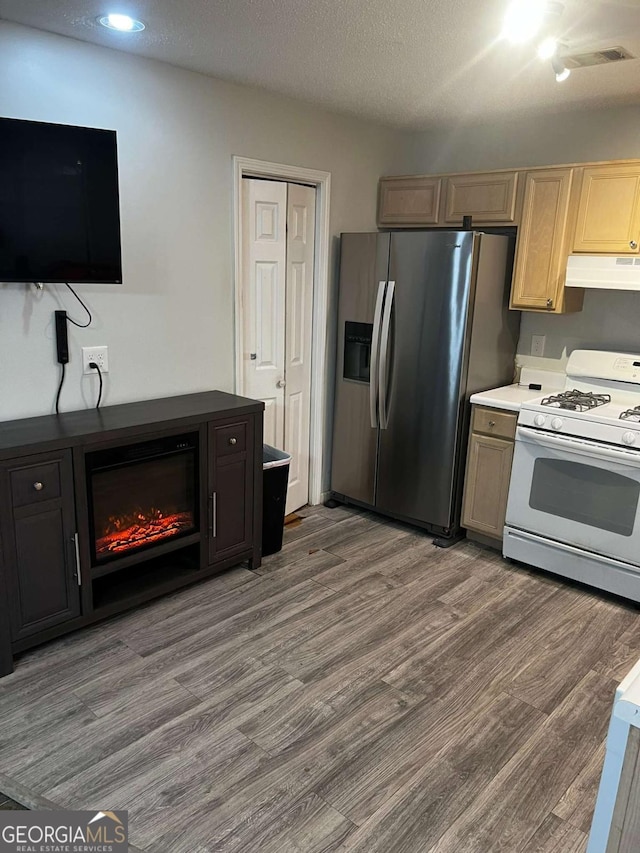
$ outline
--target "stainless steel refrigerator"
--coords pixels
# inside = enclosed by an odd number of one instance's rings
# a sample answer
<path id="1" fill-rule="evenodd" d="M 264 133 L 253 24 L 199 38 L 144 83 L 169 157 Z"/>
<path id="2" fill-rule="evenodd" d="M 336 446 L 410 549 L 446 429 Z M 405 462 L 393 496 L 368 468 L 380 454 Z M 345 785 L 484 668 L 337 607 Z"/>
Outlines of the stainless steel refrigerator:
<path id="1" fill-rule="evenodd" d="M 406 231 L 342 234 L 338 318 L 338 342 L 332 459 L 331 492 L 334 499 L 366 506 L 385 514 L 421 525 L 445 540 L 457 536 L 471 393 L 512 382 L 520 314 L 508 310 L 507 268 L 511 257 L 509 237 L 466 231 Z"/>

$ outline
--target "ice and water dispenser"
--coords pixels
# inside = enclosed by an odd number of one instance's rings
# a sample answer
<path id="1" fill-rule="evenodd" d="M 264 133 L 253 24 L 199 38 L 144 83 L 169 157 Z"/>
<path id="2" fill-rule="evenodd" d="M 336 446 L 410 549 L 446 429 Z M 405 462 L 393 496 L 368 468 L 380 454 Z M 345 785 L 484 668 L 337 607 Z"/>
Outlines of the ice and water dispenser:
<path id="1" fill-rule="evenodd" d="M 373 324 L 346 321 L 345 326 L 344 361 L 343 378 L 366 383 L 370 382 L 370 366 L 373 329 Z"/>

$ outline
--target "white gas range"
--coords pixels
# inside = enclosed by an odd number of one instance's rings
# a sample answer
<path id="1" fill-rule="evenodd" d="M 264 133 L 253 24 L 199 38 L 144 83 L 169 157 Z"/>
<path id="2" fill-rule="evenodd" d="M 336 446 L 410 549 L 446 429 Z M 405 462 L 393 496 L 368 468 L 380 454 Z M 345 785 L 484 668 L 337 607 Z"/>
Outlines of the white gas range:
<path id="1" fill-rule="evenodd" d="M 640 601 L 640 355 L 581 350 L 573 352 L 568 362 L 565 390 L 522 405 L 519 416 L 507 511 L 503 551 L 505 556 Z"/>

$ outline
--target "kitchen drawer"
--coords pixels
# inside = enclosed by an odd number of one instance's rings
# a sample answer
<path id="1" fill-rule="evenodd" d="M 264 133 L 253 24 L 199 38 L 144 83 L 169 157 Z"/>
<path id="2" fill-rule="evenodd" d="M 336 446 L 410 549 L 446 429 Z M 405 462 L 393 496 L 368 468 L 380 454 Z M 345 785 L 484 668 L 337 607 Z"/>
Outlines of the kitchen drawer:
<path id="1" fill-rule="evenodd" d="M 482 433 L 513 440 L 515 436 L 517 421 L 517 413 L 513 412 L 478 406 L 474 406 L 473 413 L 472 432 L 477 433 Z"/>
<path id="2" fill-rule="evenodd" d="M 15 508 L 35 504 L 60 497 L 61 493 L 60 470 L 60 464 L 57 460 L 51 462 L 22 467 L 11 470 L 10 475 L 12 498 L 12 503 Z"/>
<path id="3" fill-rule="evenodd" d="M 247 421 L 218 427 L 214 427 L 215 437 L 215 453 L 216 457 L 220 457 L 242 452 L 246 450 Z"/>

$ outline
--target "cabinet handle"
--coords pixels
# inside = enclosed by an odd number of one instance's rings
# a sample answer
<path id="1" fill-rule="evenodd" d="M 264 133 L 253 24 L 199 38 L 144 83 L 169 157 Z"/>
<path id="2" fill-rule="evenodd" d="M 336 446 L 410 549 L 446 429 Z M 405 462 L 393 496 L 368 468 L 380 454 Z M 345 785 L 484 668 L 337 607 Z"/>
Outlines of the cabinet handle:
<path id="1" fill-rule="evenodd" d="M 209 495 L 209 534 L 210 538 L 216 538 L 217 532 L 217 493 L 215 491 Z"/>
<path id="2" fill-rule="evenodd" d="M 44 487 L 43 483 L 41 482 L 37 481 L 33 483 L 33 489 L 37 491 L 41 491 Z"/>
<path id="3" fill-rule="evenodd" d="M 549 309 L 553 308 L 553 300 L 550 298 L 548 298 L 546 302 L 546 307 Z"/>
<path id="4" fill-rule="evenodd" d="M 237 444 L 237 440 L 235 437 L 231 437 L 229 440 L 229 445 L 231 445 L 233 446 Z"/>
<path id="5" fill-rule="evenodd" d="M 492 428 L 496 426 L 496 422 L 492 420 L 491 419 L 488 423 L 488 425 L 491 429 Z"/>
<path id="6" fill-rule="evenodd" d="M 635 249 L 634 250 L 638 248 L 638 242 L 634 240 L 631 240 L 629 244 L 631 249 Z"/>
<path id="7" fill-rule="evenodd" d="M 78 585 L 80 588 L 82 585 L 82 581 L 80 561 L 79 542 L 79 537 L 77 531 L 73 537 L 74 548 L 75 556 L 76 576 Z"/>

